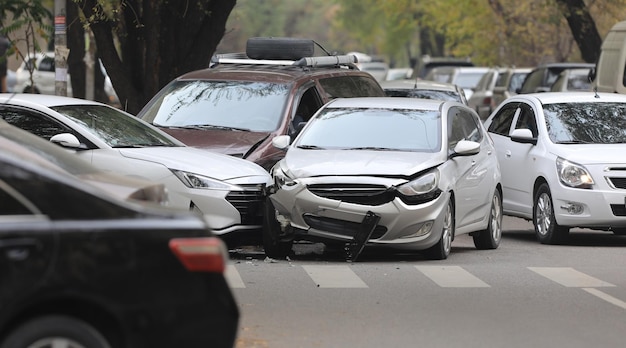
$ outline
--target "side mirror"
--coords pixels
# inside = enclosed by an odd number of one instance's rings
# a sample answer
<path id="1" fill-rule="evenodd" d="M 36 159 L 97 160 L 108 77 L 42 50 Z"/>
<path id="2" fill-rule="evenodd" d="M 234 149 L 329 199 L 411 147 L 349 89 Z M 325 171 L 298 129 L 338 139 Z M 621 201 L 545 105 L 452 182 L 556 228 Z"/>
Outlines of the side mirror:
<path id="1" fill-rule="evenodd" d="M 278 149 L 283 150 L 288 149 L 286 148 L 290 145 L 291 139 L 292 138 L 288 135 L 279 135 L 281 136 L 277 136 L 272 139 L 272 145 Z"/>
<path id="2" fill-rule="evenodd" d="M 537 139 L 533 137 L 531 129 L 527 129 L 523 128 L 525 129 L 516 129 L 511 132 L 510 136 L 512 141 L 520 143 L 529 143 L 535 145 L 537 144 Z"/>
<path id="3" fill-rule="evenodd" d="M 67 148 L 77 149 L 80 148 L 81 144 L 77 137 L 75 135 L 68 133 L 63 133 L 55 135 L 50 139 L 51 142 L 61 146 Z"/>
<path id="4" fill-rule="evenodd" d="M 452 158 L 460 156 L 468 156 L 478 154 L 480 151 L 480 144 L 477 142 L 464 140 L 460 140 L 455 146 L 453 152 L 449 157 Z"/>

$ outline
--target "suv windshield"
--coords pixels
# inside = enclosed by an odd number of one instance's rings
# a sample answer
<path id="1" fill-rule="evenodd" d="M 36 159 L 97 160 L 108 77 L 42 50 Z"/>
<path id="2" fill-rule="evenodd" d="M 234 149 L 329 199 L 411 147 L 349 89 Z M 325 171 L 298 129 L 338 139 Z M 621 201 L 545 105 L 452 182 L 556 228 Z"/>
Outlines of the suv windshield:
<path id="1" fill-rule="evenodd" d="M 282 84 L 262 82 L 240 81 L 220 81 L 197 80 L 193 81 L 176 81 L 169 85 L 149 107 L 142 118 L 146 121 L 160 127 L 209 128 L 244 130 L 259 132 L 271 132 L 278 128 L 291 88 L 291 84 Z"/>
<path id="2" fill-rule="evenodd" d="M 544 105 L 544 112 L 546 120 L 546 124 L 551 141 L 555 143 L 591 143 L 598 144 L 621 143 L 626 143 L 626 104 L 622 103 L 599 103 L 573 103 L 551 104 Z"/>

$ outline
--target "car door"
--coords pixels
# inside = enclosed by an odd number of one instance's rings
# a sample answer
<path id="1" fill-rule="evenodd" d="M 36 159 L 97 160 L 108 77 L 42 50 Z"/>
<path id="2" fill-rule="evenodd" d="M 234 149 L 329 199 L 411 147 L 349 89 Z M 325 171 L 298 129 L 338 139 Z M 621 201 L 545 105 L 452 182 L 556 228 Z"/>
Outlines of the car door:
<path id="1" fill-rule="evenodd" d="M 464 108 L 452 107 L 448 113 L 448 153 L 452 153 L 455 145 L 461 140 L 473 141 L 482 144 L 479 153 L 471 156 L 460 156 L 452 158 L 454 172 L 455 208 L 455 215 L 456 227 L 461 233 L 464 226 L 483 220 L 487 214 L 491 201 L 490 193 L 496 188 L 493 179 L 493 171 L 497 164 L 496 158 L 487 142 L 486 136 L 479 125 L 480 121 L 477 116 Z"/>
<path id="2" fill-rule="evenodd" d="M 494 142 L 502 174 L 503 200 L 503 211 L 516 215 L 527 216 L 532 213 L 532 194 L 534 177 L 528 174 L 528 170 L 519 170 L 523 168 L 532 168 L 534 164 L 531 152 L 535 148 L 533 144 L 512 141 L 510 135 L 513 130 L 526 128 L 531 130 L 533 137 L 537 138 L 537 127 L 535 114 L 531 106 L 522 102 L 511 102 L 500 109 L 491 122 L 488 131 Z"/>
<path id="3" fill-rule="evenodd" d="M 49 268 L 53 263 L 53 259 L 55 244 L 54 232 L 47 218 L 40 213 L 35 204 L 24 197 L 21 193 L 22 188 L 18 186 L 15 182 L 29 182 L 41 184 L 35 176 L 30 172 L 0 161 L 0 285 L 0 326 L 5 326 L 3 320 L 12 314 L 15 309 L 21 305 L 21 297 L 35 291 L 39 284 L 45 283 Z M 7 176 L 14 178 L 9 180 Z"/>

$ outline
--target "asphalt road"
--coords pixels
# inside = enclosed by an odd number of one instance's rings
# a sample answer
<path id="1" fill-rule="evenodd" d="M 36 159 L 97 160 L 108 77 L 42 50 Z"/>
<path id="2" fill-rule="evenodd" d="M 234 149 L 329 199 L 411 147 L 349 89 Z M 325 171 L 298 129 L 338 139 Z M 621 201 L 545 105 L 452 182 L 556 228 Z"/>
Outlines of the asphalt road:
<path id="1" fill-rule="evenodd" d="M 524 220 L 505 217 L 502 243 L 498 249 L 485 251 L 476 250 L 470 236 L 460 236 L 453 243 L 450 258 L 442 261 L 429 261 L 417 253 L 396 253 L 366 249 L 357 262 L 346 262 L 341 250 L 325 250 L 321 244 L 300 244 L 295 247 L 296 255 L 287 260 L 266 259 L 260 248 L 243 248 L 231 251 L 228 279 L 241 309 L 240 329 L 236 347 L 308 348 L 329 347 L 530 347 L 534 348 L 551 347 L 626 347 L 626 237 L 604 232 L 585 230 L 573 230 L 566 245 L 553 246 L 536 243 L 532 225 Z"/>

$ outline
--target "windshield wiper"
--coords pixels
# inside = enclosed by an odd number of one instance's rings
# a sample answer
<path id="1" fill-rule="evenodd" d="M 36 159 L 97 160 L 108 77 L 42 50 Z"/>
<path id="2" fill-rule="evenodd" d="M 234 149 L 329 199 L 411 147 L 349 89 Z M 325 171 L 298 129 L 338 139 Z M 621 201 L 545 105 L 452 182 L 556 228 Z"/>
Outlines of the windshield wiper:
<path id="1" fill-rule="evenodd" d="M 300 149 L 310 149 L 321 150 L 325 149 L 325 148 L 314 145 L 300 145 L 296 147 Z"/>
<path id="2" fill-rule="evenodd" d="M 224 126 L 220 126 L 214 125 L 207 124 L 203 125 L 193 125 L 177 127 L 175 128 L 192 129 L 216 129 L 220 130 L 237 131 L 242 131 L 249 132 L 252 130 L 245 128 L 232 127 Z"/>
<path id="3" fill-rule="evenodd" d="M 569 140 L 565 141 L 561 141 L 555 143 L 557 144 L 595 144 L 592 142 L 585 141 L 579 140 Z"/>
<path id="4" fill-rule="evenodd" d="M 397 149 L 388 148 L 382 147 L 355 147 L 353 148 L 347 148 L 344 150 L 369 150 L 386 151 L 397 151 Z"/>

